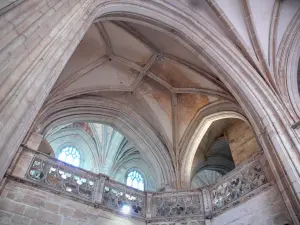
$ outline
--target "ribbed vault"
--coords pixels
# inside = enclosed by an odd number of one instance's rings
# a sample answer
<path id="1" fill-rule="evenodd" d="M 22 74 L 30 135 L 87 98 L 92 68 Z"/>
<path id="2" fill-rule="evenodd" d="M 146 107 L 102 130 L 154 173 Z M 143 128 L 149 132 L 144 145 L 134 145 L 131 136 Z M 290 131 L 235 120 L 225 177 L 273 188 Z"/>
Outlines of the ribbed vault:
<path id="1" fill-rule="evenodd" d="M 295 113 L 290 114 L 283 95 L 273 77 L 280 76 L 276 71 L 278 61 L 285 65 L 284 57 L 277 57 L 277 51 L 280 45 L 286 46 L 284 37 L 286 29 L 299 7 L 298 1 L 294 1 L 291 12 L 284 7 L 287 1 L 236 1 L 234 5 L 226 1 L 203 1 L 192 6 L 190 1 L 175 1 L 174 6 L 164 1 L 95 1 L 90 0 L 75 5 L 81 10 L 72 10 L 75 4 L 67 11 L 67 19 L 62 19 L 56 24 L 42 24 L 51 34 L 47 40 L 37 45 L 44 51 L 34 51 L 36 46 L 29 42 L 39 35 L 32 31 L 35 35 L 19 38 L 26 44 L 25 48 L 30 54 L 30 63 L 18 64 L 28 54 L 20 54 L 18 46 L 13 46 L 3 58 L 3 85 L 1 86 L 2 106 L 5 112 L 1 118 L 3 140 L 1 158 L 7 158 L 4 153 L 12 157 L 11 149 L 16 150 L 43 103 L 45 103 L 31 131 L 43 133 L 52 125 L 60 125 L 82 121 L 89 123 L 94 122 L 104 122 L 117 128 L 143 153 L 149 154 L 149 160 L 160 165 L 155 171 L 166 184 L 175 187 L 182 187 L 182 173 L 190 178 L 191 174 L 182 172 L 181 158 L 190 158 L 188 144 L 191 137 L 190 131 L 199 124 L 193 124 L 198 113 L 204 108 L 227 101 L 236 106 L 235 111 L 242 111 L 253 126 L 262 147 L 266 152 L 277 181 L 281 185 L 289 189 L 296 200 L 293 204 L 294 208 L 299 207 L 296 191 L 298 186 L 299 160 L 296 153 L 299 146 L 298 138 L 290 126 L 296 119 Z M 128 109 L 127 112 L 115 110 L 113 116 L 109 115 L 106 104 L 102 109 L 103 114 L 95 112 L 93 107 L 101 105 L 103 98 Z M 87 108 L 75 104 L 83 99 L 96 100 Z M 283 21 L 278 17 L 281 11 L 289 13 L 289 18 Z M 287 184 L 281 183 L 281 176 L 289 176 Z M 265 16 L 267 25 L 259 22 Z M 22 129 L 16 129 L 20 121 L 22 121 Z M 138 125 L 140 121 L 145 125 L 142 130 Z M 132 122 L 132 113 L 138 120 Z M 7 167 L 10 162 L 5 162 L 3 168 Z M 9 43 L 8 37 L 2 47 Z M 62 111 L 57 105 L 64 106 Z M 64 70 L 58 79 L 62 67 Z M 124 118 L 129 119 L 124 123 Z"/>
<path id="2" fill-rule="evenodd" d="M 66 146 L 74 147 L 79 152 L 80 158 L 80 163 L 79 167 L 97 173 L 102 173 L 124 184 L 126 177 L 126 173 L 133 168 L 137 168 L 140 172 L 144 174 L 146 181 L 146 190 L 156 190 L 156 186 L 154 181 L 153 170 L 146 159 L 141 154 L 137 148 L 125 137 L 116 130 L 108 125 L 96 123 L 74 122 L 76 123 L 67 124 L 60 126 L 59 129 L 55 128 L 47 133 L 45 137 L 55 153 L 55 157 L 58 157 L 61 152 Z"/>

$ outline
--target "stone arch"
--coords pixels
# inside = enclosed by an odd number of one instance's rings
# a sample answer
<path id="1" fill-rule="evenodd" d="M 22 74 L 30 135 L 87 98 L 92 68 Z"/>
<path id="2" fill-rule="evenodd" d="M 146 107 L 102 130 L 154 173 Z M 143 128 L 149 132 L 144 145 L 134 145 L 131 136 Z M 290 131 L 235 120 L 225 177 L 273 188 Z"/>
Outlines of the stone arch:
<path id="1" fill-rule="evenodd" d="M 9 65 L 2 78 L 6 81 L 1 83 L 1 102 L 2 116 L 0 121 L 2 125 L 0 146 L 1 152 L 1 168 L 0 175 L 3 176 L 13 156 L 64 66 L 92 21 L 98 17 L 111 15 L 117 12 L 120 19 L 126 13 L 141 21 L 146 19 L 151 20 L 150 24 L 175 35 L 180 42 L 189 48 L 199 59 L 203 60 L 228 88 L 243 108 L 256 133 L 260 143 L 266 154 L 277 182 L 284 195 L 288 194 L 290 198 L 284 198 L 294 221 L 298 221 L 293 212 L 300 212 L 298 191 L 299 187 L 300 161 L 299 154 L 300 144 L 299 139 L 291 128 L 292 119 L 287 111 L 273 91 L 244 57 L 242 53 L 207 23 L 202 17 L 186 6 L 176 1 L 174 5 L 164 1 L 140 1 L 125 0 L 121 2 L 115 1 L 89 0 L 69 3 L 66 15 L 60 22 L 49 25 L 46 30 L 50 33 L 38 46 L 32 44 L 30 38 L 26 39 L 26 30 L 19 33 L 19 41 L 31 55 L 19 54 L 14 44 L 4 44 L 5 52 L 9 52 L 8 57 L 3 57 L 2 61 L 10 60 L 17 64 Z M 13 10 L 7 13 L 14 14 Z M 15 62 L 24 62 L 19 64 Z"/>
<path id="2" fill-rule="evenodd" d="M 64 124 L 83 121 L 88 122 L 101 123 L 109 125 L 117 130 L 137 147 L 142 155 L 149 160 L 150 164 L 153 169 L 153 175 L 156 179 L 155 182 L 159 187 L 170 186 L 174 186 L 175 174 L 172 162 L 168 151 L 152 129 L 150 125 L 131 109 L 124 105 L 106 99 L 98 98 L 90 99 L 68 100 L 48 108 L 45 108 L 35 122 L 36 126 L 33 129 L 44 135 L 53 128 Z"/>
<path id="3" fill-rule="evenodd" d="M 240 114 L 232 111 L 222 111 L 224 112 L 219 112 L 208 115 L 204 117 L 198 125 L 194 133 L 189 141 L 185 152 L 182 157 L 182 166 L 181 170 L 182 186 L 186 188 L 189 187 L 191 179 L 191 170 L 194 157 L 202 138 L 205 134 L 213 122 L 220 120 L 225 119 L 231 118 L 240 119 L 246 122 L 248 122 L 246 118 Z"/>
<path id="4" fill-rule="evenodd" d="M 156 191 L 158 190 L 155 178 L 155 176 L 150 168 L 147 161 L 142 159 L 130 159 L 124 163 L 116 168 L 116 169 L 113 173 L 112 178 L 113 176 L 114 180 L 118 181 L 121 183 L 125 183 L 126 185 L 126 180 L 128 172 L 134 169 L 137 169 L 143 176 L 145 180 L 144 185 L 145 183 L 145 190 L 152 191 Z"/>
<path id="5" fill-rule="evenodd" d="M 96 156 L 97 158 L 96 151 L 96 147 L 91 137 L 83 131 L 79 129 L 69 128 L 69 129 L 59 132 L 54 133 L 47 136 L 47 134 L 44 134 L 46 139 L 49 142 L 50 146 L 52 141 L 56 147 L 57 148 L 51 148 L 54 150 L 55 156 L 56 157 L 58 157 L 59 151 L 68 146 L 75 147 L 78 151 L 80 155 L 80 167 L 87 170 L 91 170 L 93 172 L 97 173 L 97 163 Z M 78 137 L 76 142 L 73 141 L 74 135 L 81 137 L 79 139 Z"/>
<path id="6" fill-rule="evenodd" d="M 218 156 L 214 156 L 215 159 L 216 157 L 217 162 L 213 163 L 215 164 L 207 163 L 204 164 L 206 170 L 207 169 L 215 170 L 218 172 L 223 175 L 224 175 L 230 171 L 234 165 L 235 164 L 234 161 L 230 161 L 229 159 L 221 158 Z M 216 139 L 212 142 L 212 144 L 207 148 L 209 149 L 214 146 L 215 143 L 220 142 L 225 142 L 228 146 L 229 148 L 229 144 L 226 138 L 224 137 L 220 137 Z M 195 176 L 197 172 L 203 168 L 203 165 L 199 165 L 195 167 L 194 172 L 191 176 Z"/>
<path id="7" fill-rule="evenodd" d="M 299 72 L 300 52 L 300 10 L 298 10 L 288 27 L 286 31 L 282 41 L 279 47 L 278 53 L 280 61 L 279 60 L 277 69 L 276 78 L 276 82 L 282 98 L 291 115 L 294 120 L 293 122 L 298 122 L 300 118 L 300 97 L 298 81 Z"/>

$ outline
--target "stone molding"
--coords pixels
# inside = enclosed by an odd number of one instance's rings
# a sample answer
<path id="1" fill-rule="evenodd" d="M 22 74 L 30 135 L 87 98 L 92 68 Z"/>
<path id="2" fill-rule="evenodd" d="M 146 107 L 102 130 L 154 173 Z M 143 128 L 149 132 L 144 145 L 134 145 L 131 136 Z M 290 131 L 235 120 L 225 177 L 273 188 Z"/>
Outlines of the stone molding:
<path id="1" fill-rule="evenodd" d="M 210 196 L 212 204 L 212 212 L 213 216 L 219 215 L 223 212 L 230 209 L 235 206 L 246 201 L 256 195 L 266 190 L 272 186 L 272 182 L 274 178 L 270 171 L 270 168 L 263 154 L 261 153 L 257 153 L 252 157 L 241 165 L 237 167 L 227 174 L 222 177 L 214 184 L 210 188 Z M 224 202 L 219 207 L 216 200 Z"/>
<path id="2" fill-rule="evenodd" d="M 182 162 L 181 176 L 184 188 L 189 188 L 188 186 L 190 182 L 191 178 L 191 170 L 194 157 L 194 156 L 203 137 L 213 122 L 216 121 L 223 119 L 232 118 L 240 119 L 246 122 L 247 123 L 248 122 L 246 118 L 242 115 L 236 112 L 232 111 L 220 111 L 206 116 L 201 120 L 193 134 L 189 140 L 189 142 L 186 148 L 188 151 L 186 150 L 184 154 L 181 156 L 183 157 Z"/>
<path id="3" fill-rule="evenodd" d="M 172 5 L 164 1 L 139 1 L 125 0 L 121 1 L 99 0 L 75 0 L 71 1 L 63 0 L 58 4 L 54 1 L 40 0 L 37 6 L 31 7 L 30 1 L 26 1 L 2 15 L 1 25 L 8 28 L 1 36 L 1 89 L 1 108 L 0 177 L 4 175 L 17 150 L 59 75 L 76 47 L 90 25 L 98 17 L 111 16 L 116 15 L 123 19 L 129 16 L 133 21 L 154 27 L 158 27 L 166 33 L 174 36 L 189 49 L 212 70 L 229 89 L 243 108 L 256 133 L 274 174 L 276 181 L 295 224 L 299 224 L 300 200 L 299 186 L 300 161 L 299 157 L 300 141 L 295 132 L 290 126 L 293 121 L 288 111 L 277 94 L 263 79 L 253 66 L 247 60 L 236 46 L 220 34 L 203 18 L 189 7 L 176 0 Z M 34 18 L 26 16 L 23 20 L 19 20 L 19 14 L 30 15 L 34 14 Z"/>
<path id="4" fill-rule="evenodd" d="M 123 204 L 128 204 L 132 210 L 129 216 L 135 219 L 146 221 L 149 223 L 156 224 L 171 222 L 177 222 L 188 223 L 191 221 L 196 221 L 201 224 L 215 216 L 244 202 L 262 192 L 272 185 L 272 176 L 267 162 L 263 154 L 257 154 L 244 164 L 238 167 L 222 178 L 215 184 L 210 187 L 204 189 L 184 190 L 180 190 L 168 192 L 143 192 L 112 180 L 108 177 L 102 174 L 96 174 L 86 170 L 72 166 L 42 153 L 25 147 L 19 149 L 20 153 L 16 158 L 8 171 L 7 178 L 49 191 L 57 195 L 70 199 L 124 216 L 122 209 Z M 217 211 L 212 207 L 212 193 L 215 188 L 225 182 L 231 181 L 233 177 L 240 175 L 244 171 L 253 168 L 254 164 L 260 166 L 267 181 L 261 186 L 255 187 L 246 195 L 239 198 Z"/>
<path id="5" fill-rule="evenodd" d="M 140 152 L 148 161 L 154 170 L 153 170 L 156 183 L 158 187 L 163 187 L 167 185 L 174 187 L 175 175 L 171 158 L 167 148 L 166 147 L 159 138 L 154 128 L 146 121 L 129 107 L 123 104 L 99 97 L 91 97 L 72 100 L 67 100 L 45 108 L 40 114 L 40 116 L 36 119 L 35 124 L 32 129 L 36 132 L 39 132 L 44 135 L 53 128 L 60 125 L 83 120 L 93 122 L 104 123 L 116 129 L 128 139 Z"/>
<path id="6" fill-rule="evenodd" d="M 298 67 L 300 56 L 300 9 L 294 16 L 287 29 L 279 46 L 278 53 L 277 52 L 279 61 L 275 71 L 275 80 L 282 99 L 285 105 L 289 111 L 293 118 L 293 122 L 297 122 L 300 117 L 300 99 L 298 83 Z"/>

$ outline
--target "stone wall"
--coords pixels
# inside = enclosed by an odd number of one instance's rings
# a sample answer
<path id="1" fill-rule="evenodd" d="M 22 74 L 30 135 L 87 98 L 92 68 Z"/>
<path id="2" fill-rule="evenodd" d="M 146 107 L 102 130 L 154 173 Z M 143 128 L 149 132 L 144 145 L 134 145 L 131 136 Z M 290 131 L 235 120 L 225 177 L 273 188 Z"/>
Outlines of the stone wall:
<path id="1" fill-rule="evenodd" d="M 0 225 L 92 225 L 96 224 L 107 225 L 144 225 L 144 222 L 129 219 L 106 211 L 73 201 L 57 195 L 34 188 L 30 186 L 14 181 L 8 181 L 5 185 L 0 198 Z"/>
<path id="2" fill-rule="evenodd" d="M 226 136 L 227 136 L 232 155 L 235 165 L 237 166 L 239 165 L 250 157 L 254 154 L 260 151 L 260 149 L 253 132 L 251 128 L 248 124 L 241 120 L 236 120 L 235 122 L 228 127 L 225 131 Z"/>
<path id="3" fill-rule="evenodd" d="M 25 0 L 0 0 L 0 15 L 4 14 L 5 12 L 9 10 L 15 6 L 19 4 L 23 1 Z"/>
<path id="4" fill-rule="evenodd" d="M 290 225 L 294 224 L 290 221 L 290 217 L 288 213 L 284 202 L 278 189 L 276 185 L 274 185 L 267 190 L 268 191 L 263 192 L 242 204 L 225 212 L 218 216 L 212 219 L 212 225 L 241 225 L 245 224 L 250 225 Z"/>

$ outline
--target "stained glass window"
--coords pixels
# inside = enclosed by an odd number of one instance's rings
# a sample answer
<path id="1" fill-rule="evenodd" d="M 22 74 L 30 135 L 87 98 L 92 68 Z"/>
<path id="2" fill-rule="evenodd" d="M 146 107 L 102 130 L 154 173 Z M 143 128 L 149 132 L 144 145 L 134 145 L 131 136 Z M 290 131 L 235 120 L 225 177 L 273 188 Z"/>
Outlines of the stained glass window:
<path id="1" fill-rule="evenodd" d="M 74 166 L 78 167 L 80 163 L 80 155 L 77 149 L 73 147 L 67 147 L 63 148 L 58 157 L 58 159 Z"/>
<path id="2" fill-rule="evenodd" d="M 140 190 L 143 191 L 144 191 L 144 179 L 143 177 L 138 171 L 134 170 L 128 173 L 126 183 L 127 185 Z"/>

